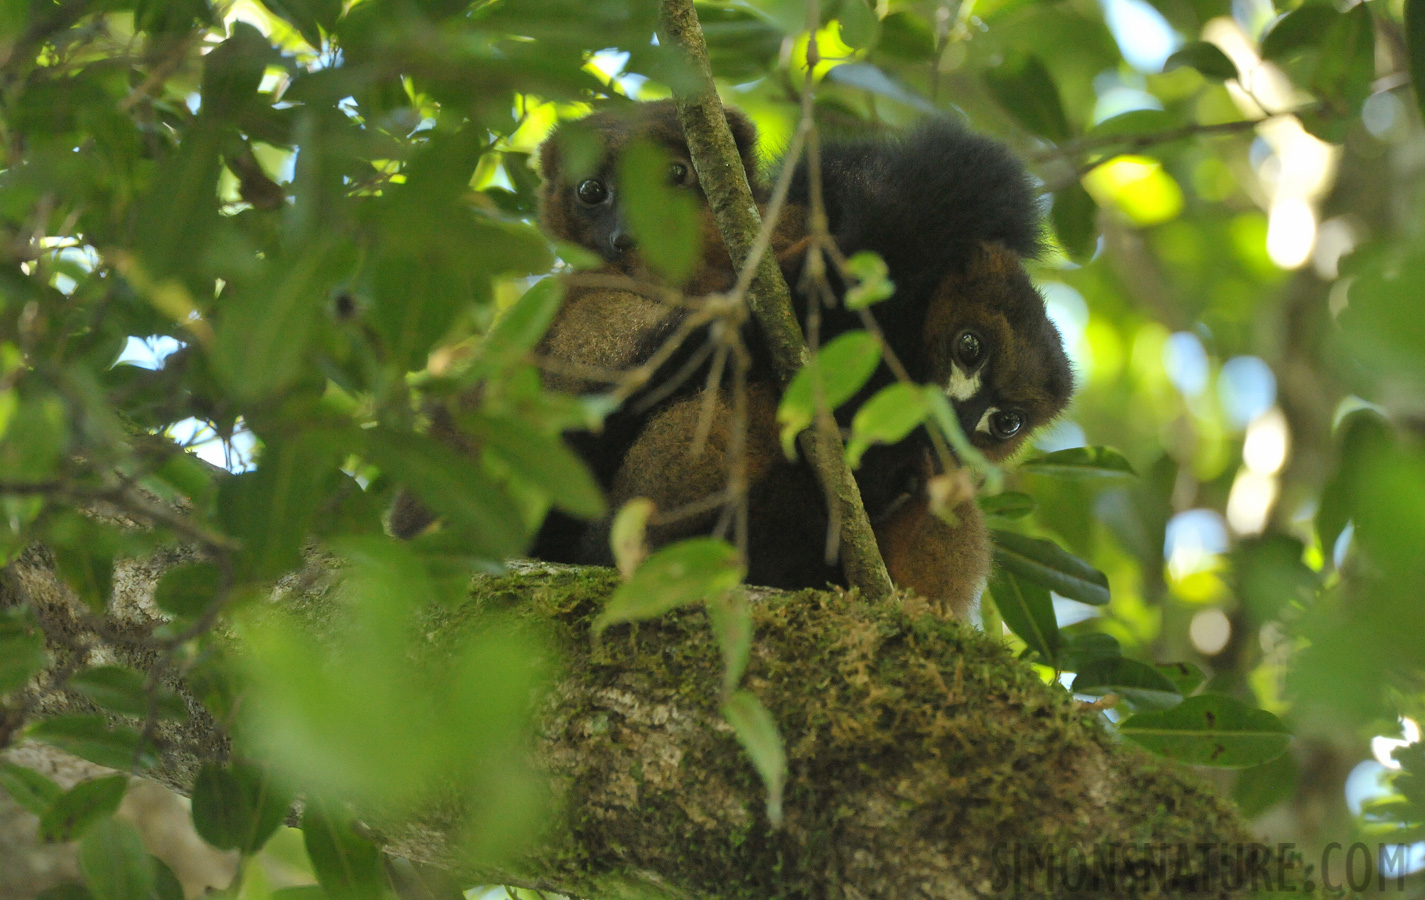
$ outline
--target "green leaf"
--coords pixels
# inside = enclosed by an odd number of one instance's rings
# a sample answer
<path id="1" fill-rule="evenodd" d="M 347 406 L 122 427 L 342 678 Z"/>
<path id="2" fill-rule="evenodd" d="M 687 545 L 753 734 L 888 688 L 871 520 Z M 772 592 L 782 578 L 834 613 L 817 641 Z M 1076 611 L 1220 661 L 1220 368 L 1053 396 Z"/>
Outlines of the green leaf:
<path id="1" fill-rule="evenodd" d="M 1038 585 L 1024 580 L 1011 571 L 1001 569 L 995 572 L 989 585 L 989 590 L 1004 621 L 1046 665 L 1057 665 L 1060 636 L 1049 591 Z"/>
<path id="2" fill-rule="evenodd" d="M 722 78 L 735 82 L 761 77 L 776 58 L 783 39 L 782 30 L 748 9 L 737 9 L 730 4 L 697 3 L 697 13 L 700 25 L 706 39 L 712 69 Z"/>
<path id="3" fill-rule="evenodd" d="M 1252 708 L 1226 695 L 1204 694 L 1187 699 L 1170 710 L 1137 714 L 1119 725 L 1119 732 L 1151 751 L 1189 764 L 1228 767 L 1255 766 L 1272 760 L 1286 751 L 1291 733 L 1277 717 L 1263 710 Z"/>
<path id="4" fill-rule="evenodd" d="M 1131 476 L 1136 477 L 1136 473 L 1127 459 L 1117 451 L 1107 447 L 1093 446 L 1071 448 L 1054 452 L 1021 462 L 1020 468 L 1038 474 L 1067 478 L 1115 477 Z"/>
<path id="5" fill-rule="evenodd" d="M 992 495 L 979 494 L 978 503 L 985 516 L 1008 520 L 1022 519 L 1034 513 L 1037 508 L 1037 502 L 1030 494 L 1008 491 Z"/>
<path id="6" fill-rule="evenodd" d="M 174 321 L 182 321 L 183 313 L 163 301 L 167 289 L 159 289 L 166 279 L 188 272 L 201 262 L 201 255 L 189 252 L 192 248 L 205 246 L 219 223 L 217 183 L 221 167 L 217 124 L 202 120 L 198 126 L 186 130 L 177 152 L 164 162 L 152 182 L 153 188 L 135 203 L 135 218 L 132 232 L 143 270 L 124 271 L 128 278 L 154 306 Z M 195 303 L 190 295 L 183 300 L 190 309 Z M 194 283 L 187 288 L 189 295 L 197 288 Z M 213 290 L 210 278 L 206 284 L 208 291 Z"/>
<path id="7" fill-rule="evenodd" d="M 568 448 L 559 436 L 545 433 L 529 425 L 525 420 L 509 416 L 497 417 L 468 417 L 465 422 L 472 425 L 482 447 L 528 484 L 546 493 L 555 506 L 574 516 L 585 518 L 599 518 L 606 512 L 602 490 L 581 459 Z"/>
<path id="8" fill-rule="evenodd" d="M 409 435 L 377 428 L 364 433 L 372 460 L 399 482 L 407 485 L 430 507 L 464 531 L 470 542 L 470 554 L 501 561 L 518 554 L 527 546 L 529 534 L 520 510 L 501 487 L 492 481 L 476 463 L 448 447 Z"/>
<path id="9" fill-rule="evenodd" d="M 303 37 L 312 47 L 320 49 L 322 45 L 322 31 L 330 32 L 334 29 L 341 14 L 343 5 L 342 0 L 264 0 L 264 5 L 296 27 Z"/>
<path id="10" fill-rule="evenodd" d="M 858 409 L 852 421 L 852 434 L 846 445 L 846 458 L 853 468 L 859 466 L 861 458 L 871 445 L 877 443 L 895 443 L 903 439 L 924 421 L 929 411 L 924 393 L 919 385 L 897 382 L 880 390 Z"/>
<path id="11" fill-rule="evenodd" d="M 1121 657 L 1122 650 L 1117 639 L 1108 634 L 1100 632 L 1084 632 L 1063 637 L 1058 651 L 1056 664 L 1062 671 L 1079 672 L 1096 661 Z"/>
<path id="12" fill-rule="evenodd" d="M 155 872 L 156 880 L 154 891 L 151 895 L 152 900 L 185 900 L 185 893 L 181 883 L 170 867 L 160 859 L 151 855 L 150 860 Z"/>
<path id="13" fill-rule="evenodd" d="M 1425 0 L 1406 0 L 1404 9 L 1405 39 L 1410 78 L 1418 109 L 1425 115 Z"/>
<path id="14" fill-rule="evenodd" d="M 751 607 L 744 593 L 740 591 L 728 591 L 708 598 L 707 605 L 710 621 L 724 661 L 723 694 L 731 695 L 744 673 L 750 657 L 753 629 Z"/>
<path id="15" fill-rule="evenodd" d="M 62 788 L 43 774 L 28 768 L 8 763 L 0 763 L 0 789 L 4 789 L 15 802 L 36 816 L 42 816 L 49 807 L 63 792 Z"/>
<path id="16" fill-rule="evenodd" d="M 1220 81 L 1238 78 L 1238 73 L 1231 59 L 1219 48 L 1213 44 L 1201 41 L 1189 43 L 1168 57 L 1162 71 L 1169 72 L 1184 66 L 1193 68 L 1209 79 Z"/>
<path id="17" fill-rule="evenodd" d="M 55 467 L 65 450 L 68 440 L 67 415 L 64 404 L 57 398 L 49 396 L 23 398 L 15 409 L 0 444 L 0 471 L 4 471 L 6 480 L 18 482 L 31 482 L 47 480 L 54 474 Z"/>
<path id="18" fill-rule="evenodd" d="M 701 601 L 737 586 L 746 574 L 734 548 L 725 541 L 711 538 L 694 538 L 664 547 L 648 558 L 630 580 L 617 589 L 594 624 L 596 635 L 613 624 L 657 617 L 671 610 Z"/>
<path id="19" fill-rule="evenodd" d="M 529 288 L 496 322 L 482 346 L 482 352 L 497 365 L 509 365 L 519 360 L 539 343 L 557 314 L 564 298 L 563 282 L 557 278 L 545 278 Z"/>
<path id="20" fill-rule="evenodd" d="M 312 799 L 304 812 L 302 826 L 305 846 L 319 884 L 331 900 L 382 900 L 384 883 L 379 852 L 373 844 L 353 830 L 350 818 L 341 814 L 335 808 Z"/>
<path id="21" fill-rule="evenodd" d="M 213 11 L 204 0 L 138 0 L 133 4 L 135 24 L 142 30 L 154 35 L 173 36 L 186 31 L 196 22 L 211 24 L 213 20 Z"/>
<path id="22" fill-rule="evenodd" d="M 126 535 L 77 512 L 65 511 L 48 522 L 45 530 L 46 544 L 55 555 L 57 567 L 67 583 L 93 612 L 103 612 L 112 591 L 114 561 L 127 544 Z"/>
<path id="23" fill-rule="evenodd" d="M 1033 133 L 1054 142 L 1062 142 L 1070 137 L 1071 132 L 1057 87 L 1048 70 L 1037 56 L 1011 51 L 998 67 L 985 69 L 984 76 L 991 93 L 1000 104 L 1021 124 Z"/>
<path id="24" fill-rule="evenodd" d="M 1012 572 L 1024 579 L 1052 590 L 1067 598 L 1093 605 L 1106 605 L 1110 598 L 1107 577 L 1088 563 L 1064 550 L 1052 541 L 1028 537 L 1007 531 L 995 530 L 992 534 L 996 545 L 995 554 L 996 565 Z"/>
<path id="25" fill-rule="evenodd" d="M 149 900 L 156 885 L 156 871 L 135 827 L 109 816 L 95 824 L 81 840 L 79 850 L 79 867 L 87 885 L 95 900 Z"/>
<path id="26" fill-rule="evenodd" d="M 191 502 L 195 509 L 207 510 L 215 493 L 215 467 L 188 453 L 178 453 L 169 458 L 154 473 L 155 479 L 176 491 L 178 495 Z"/>
<path id="27" fill-rule="evenodd" d="M 370 306 L 362 321 L 372 329 L 383 349 L 402 370 L 421 369 L 427 364 L 432 348 L 448 333 L 461 314 L 477 304 L 483 305 L 488 287 L 486 277 L 475 278 L 463 268 L 475 264 L 463 258 L 461 267 L 450 266 L 434 244 L 405 252 L 398 246 L 387 247 L 370 265 Z M 383 222 L 381 228 L 403 232 L 413 227 L 413 222 Z M 470 240 L 478 240 L 472 233 Z"/>
<path id="28" fill-rule="evenodd" d="M 328 896 L 319 885 L 303 885 L 294 887 L 284 888 L 272 892 L 269 900 L 328 900 Z"/>
<path id="29" fill-rule="evenodd" d="M 138 751 L 142 741 L 140 733 L 126 726 L 109 727 L 105 717 L 96 715 L 71 715 L 47 719 L 33 724 L 27 730 L 28 737 L 98 764 L 126 771 L 137 764 L 145 767 L 156 762 L 151 750 Z"/>
<path id="30" fill-rule="evenodd" d="M 1292 754 L 1285 752 L 1275 759 L 1262 765 L 1241 769 L 1232 790 L 1232 798 L 1245 818 L 1253 819 L 1280 803 L 1285 802 L 1295 794 L 1298 781 L 1298 766 Z"/>
<path id="31" fill-rule="evenodd" d="M 1100 659 L 1090 663 L 1077 673 L 1072 686 L 1073 693 L 1100 697 L 1110 694 L 1115 694 L 1127 701 L 1136 712 L 1171 708 L 1181 702 L 1183 698 L 1172 682 L 1156 669 L 1145 663 L 1120 656 Z"/>
<path id="32" fill-rule="evenodd" d="M 1303 561 L 1305 546 L 1300 540 L 1283 534 L 1270 534 L 1265 536 L 1243 540 L 1232 553 L 1233 586 L 1256 620 L 1265 622 L 1280 618 L 1285 608 L 1308 608 L 1316 597 L 1322 581 Z"/>
<path id="33" fill-rule="evenodd" d="M 1369 7 L 1364 4 L 1356 4 L 1338 16 L 1320 47 L 1320 59 L 1311 79 L 1312 88 L 1324 96 L 1337 98 L 1354 108 L 1369 95 L 1375 74 L 1375 41 L 1374 26 Z"/>
<path id="34" fill-rule="evenodd" d="M 856 310 L 866 308 L 890 297 L 894 294 L 895 286 L 888 276 L 889 268 L 881 256 L 872 251 L 859 251 L 846 260 L 846 273 L 855 280 L 854 285 L 848 289 L 841 303 L 847 309 Z"/>
<path id="35" fill-rule="evenodd" d="M 1182 662 L 1175 663 L 1156 663 L 1153 667 L 1173 683 L 1178 693 L 1185 697 L 1189 696 L 1201 686 L 1206 680 L 1206 676 L 1201 669 L 1192 663 Z"/>
<path id="36" fill-rule="evenodd" d="M 145 676 L 135 670 L 117 666 L 101 666 L 82 671 L 70 677 L 67 686 L 84 695 L 106 711 L 144 718 L 148 716 L 150 709 L 150 694 L 147 689 Z M 181 720 L 187 718 L 188 710 L 181 698 L 166 689 L 157 686 L 154 710 L 159 717 Z"/>
<path id="37" fill-rule="evenodd" d="M 1165 131 L 1177 124 L 1173 116 L 1163 110 L 1153 109 L 1136 109 L 1107 118 L 1092 126 L 1084 137 L 1091 139 L 1098 139 L 1116 136 L 1131 137 Z"/>
<path id="38" fill-rule="evenodd" d="M 625 579 L 631 578 L 648 555 L 646 535 L 648 522 L 656 510 L 655 504 L 648 498 L 635 497 L 624 504 L 614 516 L 610 531 L 610 545 L 618 570 Z"/>
<path id="39" fill-rule="evenodd" d="M 1340 14 L 1329 4 L 1305 3 L 1275 20 L 1263 36 L 1261 43 L 1261 55 L 1264 60 L 1280 62 L 1304 51 L 1314 51 L 1322 47 L 1328 33 Z"/>
<path id="40" fill-rule="evenodd" d="M 702 252 L 702 240 L 697 199 L 691 191 L 669 184 L 668 169 L 671 160 L 666 150 L 647 140 L 637 140 L 629 144 L 619 161 L 619 184 L 622 188 L 623 210 L 637 243 L 639 255 L 674 284 L 684 283 L 692 273 Z"/>
<path id="41" fill-rule="evenodd" d="M 202 615 L 217 601 L 222 584 L 222 575 L 214 563 L 198 562 L 172 567 L 162 575 L 155 589 L 155 601 L 162 611 L 179 619 L 193 619 Z"/>
<path id="42" fill-rule="evenodd" d="M 875 46 L 880 30 L 880 22 L 875 13 L 867 4 L 865 0 L 842 0 L 838 16 L 841 27 L 840 37 L 849 46 L 856 49 L 867 49 Z"/>
<path id="43" fill-rule="evenodd" d="M 1363 409 L 1352 413 L 1343 418 L 1337 427 L 1336 452 L 1340 467 L 1323 488 L 1316 520 L 1316 528 L 1322 548 L 1333 548 L 1348 522 L 1355 516 L 1363 468 L 1373 455 L 1393 445 L 1395 438 L 1390 426 L 1376 410 Z"/>
<path id="44" fill-rule="evenodd" d="M 818 350 L 815 365 L 809 364 L 798 371 L 784 393 L 777 413 L 784 453 L 790 458 L 795 458 L 795 437 L 814 422 L 816 405 L 815 380 L 820 378 L 822 395 L 827 409 L 832 410 L 852 397 L 874 373 L 881 360 L 879 343 L 869 332 L 856 330 L 838 336 Z"/>
<path id="45" fill-rule="evenodd" d="M 49 661 L 43 636 L 37 629 L 18 622 L 0 621 L 0 695 L 22 688 L 30 679 L 43 670 Z"/>
<path id="46" fill-rule="evenodd" d="M 907 9 L 888 13 L 881 21 L 881 36 L 877 47 L 878 53 L 897 59 L 912 62 L 927 62 L 934 58 L 936 51 L 935 34 L 929 22 L 919 13 Z"/>
<path id="47" fill-rule="evenodd" d="M 1412 305 L 1416 287 L 1425 276 L 1425 253 L 1416 251 L 1399 263 L 1379 257 L 1364 259 L 1349 286 L 1348 304 L 1338 317 L 1339 330 L 1337 351 L 1355 362 L 1350 370 L 1362 384 L 1360 392 L 1369 397 L 1372 391 L 1414 395 L 1425 390 L 1425 321 L 1425 316 L 1418 315 Z"/>
<path id="48" fill-rule="evenodd" d="M 222 767 L 209 763 L 203 766 L 194 782 L 192 796 L 192 817 L 196 831 L 206 842 L 219 849 L 234 850 L 249 855 L 260 849 L 282 823 L 291 804 L 291 796 L 278 788 L 270 775 L 258 767 L 243 763 Z"/>
<path id="49" fill-rule="evenodd" d="M 40 818 L 40 839 L 49 842 L 65 842 L 78 839 L 100 820 L 113 814 L 118 808 L 127 790 L 128 778 L 124 774 L 82 781 L 58 797 Z"/>
<path id="50" fill-rule="evenodd" d="M 1055 194 L 1051 214 L 1054 231 L 1068 256 L 1075 261 L 1080 263 L 1090 260 L 1097 248 L 1097 204 L 1079 182 L 1075 181 Z"/>
<path id="51" fill-rule="evenodd" d="M 781 827 L 783 793 L 787 775 L 787 762 L 782 737 L 774 719 L 756 696 L 746 691 L 737 691 L 723 704 L 722 711 L 753 763 L 767 790 L 767 816 L 773 827 Z"/>
<path id="52" fill-rule="evenodd" d="M 202 84 L 202 109 L 205 114 L 231 117 L 256 100 L 256 95 L 268 62 L 279 58 L 271 45 L 257 28 L 240 20 L 233 23 L 231 36 L 216 47 L 204 57 L 204 70 Z"/>
<path id="53" fill-rule="evenodd" d="M 255 472 L 242 473 L 225 480 L 219 489 L 218 516 L 226 532 L 239 539 L 242 545 L 236 567 L 238 580 L 267 580 L 299 566 L 303 543 L 311 530 L 317 507 L 324 496 L 322 484 L 336 473 L 339 459 L 330 438 L 317 430 L 286 441 L 268 443 Z"/>
<path id="54" fill-rule="evenodd" d="M 336 257 L 330 239 L 284 253 L 265 270 L 267 274 L 247 291 L 233 291 L 234 296 L 224 296 L 222 320 L 217 323 L 212 366 L 233 396 L 247 401 L 274 395 L 296 380 L 311 357 L 309 349 L 317 330 L 318 319 L 326 303 L 332 273 L 328 272 Z"/>
<path id="55" fill-rule="evenodd" d="M 65 882 L 50 888 L 36 895 L 35 900 L 93 900 L 93 896 L 85 886 L 76 882 Z"/>
<path id="56" fill-rule="evenodd" d="M 962 464 L 980 475 L 984 479 L 980 489 L 987 494 L 993 495 L 1002 492 L 1004 479 L 1003 471 L 984 456 L 970 441 L 961 428 L 957 415 L 948 397 L 940 387 L 926 384 L 921 392 L 928 409 L 930 419 L 948 442 Z"/>
<path id="57" fill-rule="evenodd" d="M 886 97 L 928 114 L 943 115 L 943 111 L 897 80 L 880 67 L 867 62 L 849 62 L 834 66 L 825 75 L 826 82 L 843 85 L 863 90 Z"/>

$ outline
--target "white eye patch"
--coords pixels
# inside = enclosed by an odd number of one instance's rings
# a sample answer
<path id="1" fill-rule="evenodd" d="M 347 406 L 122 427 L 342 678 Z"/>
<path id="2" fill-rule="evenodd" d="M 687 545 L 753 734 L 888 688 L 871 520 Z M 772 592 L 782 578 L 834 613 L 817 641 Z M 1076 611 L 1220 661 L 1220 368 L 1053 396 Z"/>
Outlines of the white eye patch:
<path id="1" fill-rule="evenodd" d="M 952 364 L 952 371 L 951 376 L 945 388 L 945 392 L 951 400 L 963 402 L 974 396 L 980 390 L 982 368 L 971 375 L 966 375 L 963 368 L 957 364 Z"/>
<path id="2" fill-rule="evenodd" d="M 990 433 L 990 418 L 999 412 L 999 407 L 989 407 L 982 415 L 975 428 L 976 433 Z"/>

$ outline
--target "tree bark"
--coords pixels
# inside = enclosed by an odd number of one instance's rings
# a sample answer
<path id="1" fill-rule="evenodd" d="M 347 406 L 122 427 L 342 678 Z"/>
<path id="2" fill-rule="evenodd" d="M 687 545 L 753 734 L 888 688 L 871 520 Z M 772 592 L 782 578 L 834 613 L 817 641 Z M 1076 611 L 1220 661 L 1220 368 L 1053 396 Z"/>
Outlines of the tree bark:
<path id="1" fill-rule="evenodd" d="M 1086 708 L 1012 658 L 1000 642 L 960 623 L 941 621 L 914 600 L 869 601 L 851 594 L 754 592 L 755 644 L 745 684 L 761 698 L 781 726 L 790 765 L 783 828 L 773 831 L 765 818 L 763 787 L 717 708 L 723 666 L 702 610 L 687 610 L 591 639 L 590 624 L 618 580 L 610 570 L 517 565 L 511 575 L 478 578 L 467 603 L 431 624 L 431 647 L 440 647 L 495 613 L 520 616 L 543 630 L 562 672 L 540 704 L 533 755 L 556 793 L 560 808 L 535 847 L 503 867 L 471 870 L 458 856 L 451 828 L 461 818 L 435 802 L 415 823 L 368 816 L 365 822 L 390 853 L 444 867 L 470 882 L 521 884 L 587 897 L 854 898 L 941 898 L 1003 895 L 1015 844 L 1052 845 L 1057 853 L 1125 842 L 1187 845 L 1251 840 L 1232 807 L 1190 774 L 1113 739 Z M 188 558 L 180 552 L 117 566 L 112 621 L 102 636 L 87 628 L 42 548 L 33 548 L 5 570 L 0 581 L 0 608 L 28 604 L 44 622 L 56 666 L 118 661 L 148 671 L 156 662 L 142 640 L 160 620 L 152 605 L 153 586 L 167 568 Z M 190 698 L 195 714 L 188 724 L 159 729 L 160 763 L 145 775 L 185 792 L 201 762 L 226 757 L 228 740 L 184 684 L 172 684 Z M 319 640 L 335 640 L 320 623 L 338 621 L 329 561 L 313 554 L 305 571 L 285 579 L 277 592 Z M 91 710 L 78 695 L 40 688 L 33 718 Z M 1162 885 L 1139 896 L 1172 896 Z"/>
<path id="2" fill-rule="evenodd" d="M 688 142 L 690 155 L 735 268 L 745 267 L 762 222 L 712 78 L 705 41 L 691 0 L 662 0 L 659 37 L 680 50 L 688 66 L 689 87 L 674 87 L 674 98 Z M 894 590 L 854 478 L 846 462 L 842 442 L 835 430 L 813 427 L 800 434 L 798 443 L 826 492 L 839 503 L 840 559 L 847 583 L 874 600 L 889 596 Z M 773 359 L 777 378 L 783 389 L 811 357 L 792 307 L 789 289 L 773 254 L 765 251 L 756 262 L 756 274 L 750 286 L 748 302 Z"/>

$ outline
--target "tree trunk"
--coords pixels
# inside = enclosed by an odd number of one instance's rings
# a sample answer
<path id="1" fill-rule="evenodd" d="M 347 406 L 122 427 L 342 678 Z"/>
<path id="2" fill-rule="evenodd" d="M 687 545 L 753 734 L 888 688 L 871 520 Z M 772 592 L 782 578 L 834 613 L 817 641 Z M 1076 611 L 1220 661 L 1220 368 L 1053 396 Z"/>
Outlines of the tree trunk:
<path id="1" fill-rule="evenodd" d="M 717 708 L 723 666 L 702 610 L 688 610 L 592 638 L 589 625 L 618 580 L 612 571 L 519 564 L 508 576 L 478 578 L 467 604 L 432 624 L 431 647 L 475 627 L 492 611 L 524 617 L 548 635 L 561 673 L 540 706 L 533 752 L 562 805 L 536 848 L 503 868 L 471 871 L 456 857 L 450 825 L 460 820 L 434 804 L 417 822 L 366 820 L 388 852 L 449 869 L 468 881 L 530 885 L 582 896 L 933 898 L 1004 895 L 1015 845 L 1052 845 L 1059 854 L 1075 846 L 1092 860 L 1095 847 L 1128 842 L 1187 845 L 1251 840 L 1231 806 L 1190 774 L 1113 739 L 1086 708 L 1012 658 L 1000 642 L 961 623 L 940 621 L 915 600 L 863 601 L 850 594 L 754 592 L 755 644 L 745 683 L 770 709 L 782 729 L 789 761 L 785 825 L 773 831 L 766 822 L 763 787 Z M 156 659 L 143 640 L 158 619 L 151 600 L 155 581 L 186 555 L 175 553 L 116 566 L 114 609 L 103 635 L 89 627 L 41 548 L 30 549 L 0 578 L 0 608 L 28 603 L 43 619 L 56 665 L 118 660 L 148 671 Z M 146 775 L 184 792 L 201 762 L 226 756 L 228 741 L 197 703 L 190 724 L 160 727 L 161 763 Z M 330 561 L 312 554 L 306 570 L 280 583 L 281 602 L 300 608 L 318 640 L 333 608 Z M 33 716 L 93 710 L 74 694 L 41 691 Z"/>

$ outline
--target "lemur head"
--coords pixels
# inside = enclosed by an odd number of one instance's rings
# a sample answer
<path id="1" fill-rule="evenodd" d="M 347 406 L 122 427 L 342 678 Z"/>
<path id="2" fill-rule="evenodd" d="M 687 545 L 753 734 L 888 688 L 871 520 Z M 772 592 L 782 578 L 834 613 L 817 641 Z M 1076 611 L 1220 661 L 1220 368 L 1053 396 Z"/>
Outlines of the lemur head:
<path id="1" fill-rule="evenodd" d="M 1032 285 L 1017 253 L 1000 245 L 985 243 L 973 251 L 965 271 L 947 276 L 933 293 L 924 322 L 923 349 L 927 380 L 944 388 L 971 443 L 993 462 L 1012 456 L 1031 432 L 1055 418 L 1066 407 L 1073 389 L 1073 377 L 1059 332 L 1047 315 L 1043 298 Z"/>
<path id="2" fill-rule="evenodd" d="M 591 114 L 572 126 L 596 137 L 602 154 L 582 171 L 570 171 L 564 145 L 564 127 L 553 132 L 540 147 L 540 167 L 543 183 L 540 192 L 540 219 L 545 228 L 556 237 L 587 247 L 618 267 L 631 269 L 637 265 L 633 252 L 635 245 L 621 206 L 619 161 L 629 144 L 638 139 L 650 140 L 667 151 L 669 159 L 667 176 L 672 185 L 702 193 L 676 109 L 672 100 L 625 104 Z M 749 178 L 757 187 L 756 129 L 742 112 L 728 107 L 725 114 Z"/>
<path id="3" fill-rule="evenodd" d="M 1061 339 L 1022 264 L 1042 252 L 1041 211 L 1036 184 L 1008 148 L 949 119 L 930 118 L 899 137 L 827 141 L 822 148 L 823 189 L 834 236 L 843 253 L 871 250 L 881 255 L 897 288 L 893 297 L 872 309 L 887 339 L 915 380 L 941 385 L 951 399 L 966 435 L 990 460 L 1001 461 L 1015 452 L 1031 432 L 1064 411 L 1074 384 Z M 800 202 L 807 194 L 804 165 L 793 182 L 792 198 Z"/>

